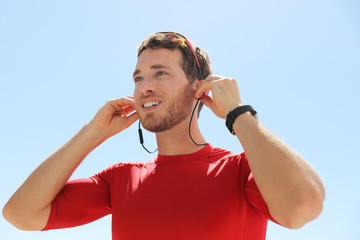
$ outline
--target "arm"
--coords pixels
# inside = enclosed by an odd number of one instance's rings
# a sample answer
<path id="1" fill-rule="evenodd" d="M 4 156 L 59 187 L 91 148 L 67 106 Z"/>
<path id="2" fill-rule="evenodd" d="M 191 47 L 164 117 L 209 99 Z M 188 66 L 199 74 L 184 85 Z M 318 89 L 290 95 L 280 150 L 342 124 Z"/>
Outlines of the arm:
<path id="1" fill-rule="evenodd" d="M 134 102 L 131 97 L 127 97 L 109 101 L 100 109 L 92 121 L 83 127 L 77 134 L 40 164 L 21 186 L 18 189 L 3 208 L 3 215 L 8 221 L 18 228 L 24 230 L 41 230 L 46 226 L 49 216 L 51 208 L 51 203 L 64 186 L 74 171 L 88 154 L 99 145 L 108 138 L 120 132 L 128 127 L 138 119 L 137 112 L 127 115 L 135 110 Z"/>
<path id="2" fill-rule="evenodd" d="M 249 113 L 245 113 L 237 117 L 233 125 L 234 130 L 245 151 L 252 172 L 257 185 L 264 199 L 267 204 L 272 217 L 282 225 L 289 228 L 298 228 L 315 218 L 320 214 L 325 195 L 325 191 L 322 183 L 319 177 L 309 163 L 296 153 L 288 146 L 260 123 Z M 207 95 L 202 96 L 202 101 L 219 117 L 225 119 L 228 112 L 242 105 L 238 88 L 235 80 L 216 76 L 209 76 L 199 87 L 195 97 L 199 97 L 204 93 L 208 91 L 212 91 L 213 99 Z"/>

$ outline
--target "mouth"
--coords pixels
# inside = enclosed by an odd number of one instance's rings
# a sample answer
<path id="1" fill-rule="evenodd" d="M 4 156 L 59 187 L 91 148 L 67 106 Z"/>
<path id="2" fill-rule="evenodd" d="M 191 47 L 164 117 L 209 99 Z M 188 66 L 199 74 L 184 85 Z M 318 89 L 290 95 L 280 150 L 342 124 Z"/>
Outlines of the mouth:
<path id="1" fill-rule="evenodd" d="M 144 112 L 150 111 L 154 110 L 159 107 L 159 104 L 160 106 L 162 102 L 158 101 L 151 101 L 153 102 L 149 102 L 142 104 L 142 108 Z"/>

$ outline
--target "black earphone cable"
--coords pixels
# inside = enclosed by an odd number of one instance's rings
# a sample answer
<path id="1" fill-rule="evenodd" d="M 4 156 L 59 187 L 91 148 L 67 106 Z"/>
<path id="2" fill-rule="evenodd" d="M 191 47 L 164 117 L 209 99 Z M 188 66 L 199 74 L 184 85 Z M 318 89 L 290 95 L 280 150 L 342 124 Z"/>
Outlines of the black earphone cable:
<path id="1" fill-rule="evenodd" d="M 189 128 L 188 129 L 190 138 L 195 145 L 200 146 L 204 146 L 208 144 L 209 143 L 206 143 L 200 144 L 194 141 L 191 134 L 191 125 L 193 117 L 193 116 L 198 105 L 201 99 L 201 96 L 197 101 L 193 110 L 191 116 L 189 124 Z"/>

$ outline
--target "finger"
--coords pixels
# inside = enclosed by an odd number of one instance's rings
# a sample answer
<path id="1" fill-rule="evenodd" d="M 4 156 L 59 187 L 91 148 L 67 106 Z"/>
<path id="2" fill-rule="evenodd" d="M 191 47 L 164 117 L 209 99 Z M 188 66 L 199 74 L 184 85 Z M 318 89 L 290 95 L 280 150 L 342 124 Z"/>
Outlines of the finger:
<path id="1" fill-rule="evenodd" d="M 125 96 L 127 97 L 123 97 L 129 99 L 134 100 L 133 96 Z"/>
<path id="2" fill-rule="evenodd" d="M 117 115 L 126 116 L 130 113 L 134 111 L 136 109 L 134 109 L 127 107 L 122 107 L 121 109 L 113 112 L 113 115 Z"/>
<path id="3" fill-rule="evenodd" d="M 126 106 L 122 106 L 120 110 L 115 112 L 115 114 L 127 115 L 132 112 L 136 110 L 137 109 L 133 106 L 127 105 Z"/>
<path id="4" fill-rule="evenodd" d="M 207 79 L 201 80 L 200 86 L 199 84 L 197 91 L 195 92 L 195 96 L 196 98 L 200 98 L 202 95 L 207 93 L 208 91 L 213 90 L 213 83 L 214 83 L 222 79 L 224 79 L 224 77 L 219 75 L 210 75 L 206 78 Z"/>
<path id="5" fill-rule="evenodd" d="M 139 116 L 137 112 L 135 112 L 130 115 L 128 117 L 129 126 L 133 124 L 133 123 L 139 119 Z"/>
<path id="6" fill-rule="evenodd" d="M 225 77 L 218 75 L 210 75 L 205 79 L 201 81 L 210 81 L 222 79 Z"/>
<path id="7" fill-rule="evenodd" d="M 203 95 L 206 95 L 207 92 L 211 90 L 212 90 L 213 86 L 212 82 L 204 82 L 200 84 L 197 89 L 195 93 L 195 98 L 199 98 Z"/>
<path id="8" fill-rule="evenodd" d="M 133 107 L 131 108 L 135 109 L 135 104 L 133 99 L 128 97 L 124 97 L 122 98 L 121 98 L 110 100 L 108 102 L 114 109 L 117 112 L 123 111 L 124 109 L 128 107 Z"/>
<path id="9" fill-rule="evenodd" d="M 121 105 L 130 105 L 135 106 L 135 102 L 133 98 L 129 96 L 125 97 L 124 97 L 116 99 L 110 100 L 112 101 L 116 104 Z"/>
<path id="10" fill-rule="evenodd" d="M 125 114 L 127 115 L 132 112 L 136 110 L 135 106 L 127 106 L 125 107 L 124 108 Z"/>

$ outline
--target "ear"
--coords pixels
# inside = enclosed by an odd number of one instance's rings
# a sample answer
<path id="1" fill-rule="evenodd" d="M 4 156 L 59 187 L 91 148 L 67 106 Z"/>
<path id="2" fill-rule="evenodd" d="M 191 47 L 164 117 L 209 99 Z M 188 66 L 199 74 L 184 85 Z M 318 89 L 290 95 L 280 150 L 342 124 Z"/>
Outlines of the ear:
<path id="1" fill-rule="evenodd" d="M 194 82 L 195 86 L 196 84 L 196 88 L 197 90 L 200 85 L 204 80 L 202 80 L 196 79 Z M 209 91 L 208 91 L 204 94 L 207 95 L 209 94 Z"/>
<path id="2" fill-rule="evenodd" d="M 202 81 L 196 78 L 195 80 L 196 88 L 198 88 Z"/>

